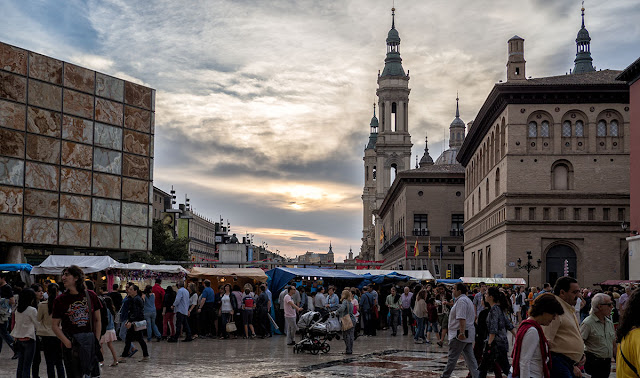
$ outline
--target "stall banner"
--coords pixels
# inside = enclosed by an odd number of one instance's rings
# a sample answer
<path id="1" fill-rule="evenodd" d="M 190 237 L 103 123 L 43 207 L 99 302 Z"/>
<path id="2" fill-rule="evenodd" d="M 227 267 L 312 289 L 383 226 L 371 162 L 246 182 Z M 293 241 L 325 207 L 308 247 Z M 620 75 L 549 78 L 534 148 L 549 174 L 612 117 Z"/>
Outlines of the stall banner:
<path id="1" fill-rule="evenodd" d="M 356 264 L 356 269 L 360 270 L 361 269 L 380 269 L 382 265 L 371 266 L 371 267 L 367 264 L 378 263 L 383 263 L 386 261 L 385 259 L 376 261 L 372 260 L 363 260 L 357 259 L 355 260 Z"/>
<path id="2" fill-rule="evenodd" d="M 178 222 L 178 237 L 180 238 L 185 237 L 189 237 L 189 221 L 190 220 L 186 219 L 179 218 L 177 224 Z"/>

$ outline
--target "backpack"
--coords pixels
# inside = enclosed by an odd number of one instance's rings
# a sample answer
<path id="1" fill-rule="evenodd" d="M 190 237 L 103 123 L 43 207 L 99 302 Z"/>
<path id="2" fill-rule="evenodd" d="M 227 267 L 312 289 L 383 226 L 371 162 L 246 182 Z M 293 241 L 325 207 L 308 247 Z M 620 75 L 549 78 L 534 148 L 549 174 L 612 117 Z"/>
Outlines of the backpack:
<path id="1" fill-rule="evenodd" d="M 243 299 L 243 303 L 245 307 L 245 309 L 253 309 L 254 307 L 254 301 L 253 297 L 249 296 L 245 296 Z"/>
<path id="2" fill-rule="evenodd" d="M 522 305 L 522 295 L 521 293 L 517 295 L 516 300 L 516 305 Z"/>
<path id="3" fill-rule="evenodd" d="M 99 296 L 98 295 L 98 299 L 101 305 L 100 313 L 101 321 L 101 333 L 99 334 L 103 335 L 106 333 L 106 329 L 108 324 L 108 313 L 107 315 L 108 310 L 106 306 L 106 304 L 103 298 Z"/>

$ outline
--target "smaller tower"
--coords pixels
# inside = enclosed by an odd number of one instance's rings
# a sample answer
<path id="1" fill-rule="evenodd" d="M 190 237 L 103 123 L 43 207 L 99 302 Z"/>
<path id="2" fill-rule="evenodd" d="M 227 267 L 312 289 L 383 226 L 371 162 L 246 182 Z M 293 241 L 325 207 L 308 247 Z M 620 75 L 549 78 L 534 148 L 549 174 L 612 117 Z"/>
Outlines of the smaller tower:
<path id="1" fill-rule="evenodd" d="M 374 102 L 373 107 L 373 116 L 370 122 L 370 137 L 366 149 L 375 149 L 375 147 L 377 139 L 379 122 L 376 116 L 376 105 Z"/>
<path id="2" fill-rule="evenodd" d="M 462 146 L 465 136 L 465 123 L 460 119 L 459 106 L 459 98 L 457 93 L 456 102 L 456 111 L 454 119 L 450 125 L 450 129 L 449 148 L 459 148 Z"/>
<path id="3" fill-rule="evenodd" d="M 508 55 L 507 72 L 507 81 L 526 80 L 525 72 L 524 45 L 524 39 L 516 35 L 508 40 Z"/>
<path id="4" fill-rule="evenodd" d="M 434 162 L 429 153 L 428 146 L 428 138 L 426 135 L 425 140 L 425 147 L 424 154 L 420 161 L 420 168 L 428 166 L 433 165 L 434 165 Z"/>
<path id="5" fill-rule="evenodd" d="M 349 252 L 348 256 L 348 260 L 353 260 L 353 252 L 351 246 Z"/>
<path id="6" fill-rule="evenodd" d="M 594 71 L 596 71 L 592 64 L 593 59 L 592 59 L 590 51 L 590 43 L 591 39 L 589 33 L 585 27 L 584 18 L 584 14 L 585 10 L 583 1 L 583 5 L 581 9 L 582 15 L 582 24 L 576 39 L 576 57 L 574 61 L 574 68 L 571 74 L 576 74 Z"/>

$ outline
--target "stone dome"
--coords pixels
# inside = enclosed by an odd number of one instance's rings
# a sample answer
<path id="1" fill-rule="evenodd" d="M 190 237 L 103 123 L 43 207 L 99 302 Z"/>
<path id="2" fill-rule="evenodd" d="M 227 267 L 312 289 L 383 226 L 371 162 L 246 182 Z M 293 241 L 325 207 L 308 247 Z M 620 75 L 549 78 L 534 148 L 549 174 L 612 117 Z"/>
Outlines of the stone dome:
<path id="1" fill-rule="evenodd" d="M 455 164 L 459 164 L 456 159 L 459 149 L 457 148 L 450 148 L 442 153 L 438 158 L 435 163 L 436 165 Z"/>

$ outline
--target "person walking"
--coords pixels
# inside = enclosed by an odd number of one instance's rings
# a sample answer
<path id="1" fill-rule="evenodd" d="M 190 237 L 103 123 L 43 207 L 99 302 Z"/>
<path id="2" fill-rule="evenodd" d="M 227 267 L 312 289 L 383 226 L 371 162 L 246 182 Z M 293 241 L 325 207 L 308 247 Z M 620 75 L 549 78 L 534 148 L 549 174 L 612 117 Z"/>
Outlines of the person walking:
<path id="1" fill-rule="evenodd" d="M 341 320 L 345 315 L 349 315 L 352 323 L 351 327 L 345 330 L 342 330 L 342 336 L 344 340 L 346 351 L 345 349 L 345 354 L 350 355 L 353 353 L 354 334 L 355 328 L 355 320 L 352 301 L 352 293 L 348 290 L 343 290 L 340 300 L 341 304 L 336 311 L 336 316 Z"/>
<path id="2" fill-rule="evenodd" d="M 415 328 L 413 324 L 412 306 L 411 305 L 413 294 L 408 286 L 405 286 L 401 295 L 401 318 L 403 329 L 403 335 L 407 336 L 410 329 L 413 336 L 415 333 Z"/>
<path id="3" fill-rule="evenodd" d="M 143 357 L 139 362 L 147 362 L 149 359 L 149 355 L 146 342 L 144 341 L 143 330 L 139 329 L 137 325 L 144 321 L 144 303 L 138 286 L 134 284 L 128 287 L 128 295 L 130 299 L 130 305 L 129 316 L 126 323 L 123 325 L 126 327 L 127 331 L 125 339 L 125 344 L 119 363 L 124 363 L 130 355 L 130 349 L 133 341 L 137 341 L 139 344 L 143 352 Z"/>
<path id="4" fill-rule="evenodd" d="M 33 378 L 39 378 L 39 369 L 41 362 L 42 342 L 41 338 L 37 334 L 37 329 L 36 327 L 35 351 L 31 369 L 33 373 Z M 44 297 L 44 292 L 42 286 L 38 283 L 33 283 L 30 288 L 35 292 L 35 297 L 33 307 L 37 310 Z"/>
<path id="5" fill-rule="evenodd" d="M 144 302 L 144 318 L 147 323 L 147 340 L 149 343 L 154 335 L 160 342 L 162 336 L 157 326 L 156 322 L 156 318 L 157 314 L 155 306 L 155 295 L 152 290 L 153 290 L 152 285 L 147 285 L 145 289 L 142 297 Z"/>
<path id="6" fill-rule="evenodd" d="M 428 313 L 427 304 L 425 300 L 426 294 L 426 290 L 422 290 L 418 293 L 413 312 L 417 323 L 417 328 L 414 334 L 414 343 L 421 344 L 427 342 L 427 340 L 424 335 L 425 335 L 425 321 L 427 321 Z"/>
<path id="7" fill-rule="evenodd" d="M 198 329 L 198 323 L 197 319 L 198 313 L 197 314 L 198 300 L 198 293 L 195 283 L 192 282 L 188 284 L 188 290 L 190 294 L 189 303 L 189 307 L 188 316 L 189 326 L 192 332 L 192 338 L 197 339 L 199 334 Z"/>
<path id="8" fill-rule="evenodd" d="M 485 282 L 480 282 L 479 286 L 480 290 L 474 295 L 473 300 L 474 307 L 476 315 L 476 325 L 477 323 L 477 318 L 480 313 L 484 308 L 484 300 L 485 302 L 484 296 L 487 291 L 487 286 Z"/>
<path id="9" fill-rule="evenodd" d="M 512 356 L 513 357 L 512 374 L 512 378 L 551 378 L 551 359 L 548 342 L 543 331 L 542 326 L 548 326 L 556 317 L 564 314 L 564 308 L 552 293 L 541 293 L 533 302 L 529 312 L 529 317 L 521 322 L 515 339 Z"/>
<path id="10" fill-rule="evenodd" d="M 204 281 L 204 288 L 197 311 L 199 315 L 200 331 L 200 337 L 215 337 L 215 329 L 214 322 L 216 318 L 215 311 L 215 294 L 213 288 L 212 290 L 210 280 L 206 279 Z"/>
<path id="11" fill-rule="evenodd" d="M 301 311 L 301 308 L 296 305 L 293 300 L 292 297 L 295 293 L 296 290 L 294 286 L 288 286 L 287 293 L 283 299 L 284 314 L 287 345 L 295 345 L 295 334 L 297 330 L 296 319 L 296 311 Z"/>
<path id="12" fill-rule="evenodd" d="M 183 341 L 185 342 L 189 342 L 193 340 L 190 327 L 188 322 L 189 306 L 189 293 L 185 286 L 185 282 L 181 280 L 176 284 L 179 288 L 175 299 L 173 305 L 176 316 L 176 328 L 175 337 L 169 338 L 168 342 L 177 342 L 181 335 L 183 325 L 187 336 Z"/>
<path id="13" fill-rule="evenodd" d="M 360 300 L 361 316 L 363 321 L 364 329 L 364 336 L 375 336 L 376 334 L 375 318 L 374 313 L 374 307 L 376 306 L 376 302 L 371 292 L 373 288 L 370 286 L 365 286 L 363 289 L 363 293 Z"/>
<path id="14" fill-rule="evenodd" d="M 37 313 L 38 327 L 35 335 L 41 339 L 47 371 L 48 378 L 55 378 L 57 372 L 58 377 L 64 378 L 65 374 L 62 359 L 62 350 L 60 341 L 56 336 L 52 328 L 52 320 L 51 315 L 53 311 L 54 300 L 58 295 L 58 285 L 55 283 L 50 283 L 47 288 L 48 299 L 39 304 Z"/>
<path id="15" fill-rule="evenodd" d="M 175 315 L 174 311 L 173 306 L 176 296 L 176 294 L 171 285 L 165 291 L 163 302 L 163 329 L 162 338 L 170 338 L 175 337 L 175 330 L 174 321 Z"/>
<path id="16" fill-rule="evenodd" d="M 449 378 L 455 368 L 460 355 L 463 354 L 466 363 L 472 378 L 478 378 L 478 369 L 472 346 L 474 340 L 475 330 L 474 324 L 475 318 L 475 309 L 472 302 L 467 295 L 467 286 L 461 282 L 454 285 L 454 304 L 449 313 L 448 330 L 449 348 L 447 364 L 441 378 Z"/>
<path id="17" fill-rule="evenodd" d="M 14 349 L 14 339 L 10 336 L 8 327 L 11 319 L 12 306 L 15 306 L 15 301 L 12 288 L 6 281 L 7 277 L 7 273 L 0 272 L 0 352 L 2 351 L 3 339 L 14 353 L 12 359 L 17 359 L 18 357 Z"/>
<path id="18" fill-rule="evenodd" d="M 163 304 L 165 292 L 161 285 L 162 281 L 160 278 L 156 278 L 155 283 L 152 289 L 152 293 L 154 294 L 156 316 L 155 320 L 156 324 L 156 329 L 163 329 Z"/>
<path id="19" fill-rule="evenodd" d="M 256 310 L 258 330 L 261 338 L 271 337 L 271 325 L 268 317 L 269 315 L 270 301 L 267 292 L 265 284 L 262 284 L 259 288 L 260 291 L 256 300 Z"/>
<path id="20" fill-rule="evenodd" d="M 558 317 L 547 326 L 543 327 L 544 333 L 549 341 L 552 360 L 552 367 L 551 376 L 555 378 L 571 378 L 575 376 L 579 377 L 583 376 L 579 367 L 584 365 L 584 345 L 575 311 L 575 307 L 577 299 L 580 294 L 580 288 L 577 281 L 571 277 L 565 276 L 558 279 L 554 287 L 554 294 L 563 307 L 564 313 Z"/>
<path id="21" fill-rule="evenodd" d="M 105 334 L 101 336 L 100 342 L 101 352 L 104 357 L 103 349 L 103 345 L 106 344 L 112 354 L 113 360 L 112 364 L 108 365 L 111 367 L 114 367 L 118 365 L 118 361 L 117 354 L 113 345 L 113 342 L 117 340 L 117 337 L 115 331 L 114 318 L 116 313 L 115 308 L 112 300 L 110 296 L 105 296 L 104 299 L 105 305 L 107 309 L 107 323 L 106 330 Z"/>
<path id="22" fill-rule="evenodd" d="M 19 296 L 18 303 L 15 315 L 15 323 L 11 335 L 15 341 L 15 348 L 19 356 L 18 361 L 16 378 L 31 378 L 31 370 L 34 357 L 36 350 L 36 330 L 38 326 L 37 311 L 35 307 L 36 295 L 34 291 L 30 288 L 26 288 L 21 291 Z M 37 372 L 34 372 L 34 376 L 38 376 Z"/>
<path id="23" fill-rule="evenodd" d="M 437 307 L 435 304 L 435 299 L 432 295 L 426 294 L 428 298 L 427 298 L 426 302 L 427 312 L 427 316 L 424 320 L 424 328 L 426 331 L 426 343 L 431 343 L 431 333 L 435 333 L 437 340 L 439 336 L 439 325 L 438 320 Z"/>
<path id="24" fill-rule="evenodd" d="M 445 339 L 448 337 L 448 329 L 450 313 L 450 310 L 453 302 L 451 296 L 450 292 L 445 288 L 444 284 L 438 284 L 436 288 L 437 292 L 436 297 L 436 305 L 438 317 L 438 321 L 440 328 L 440 334 L 437 343 L 441 347 L 443 347 Z"/>
<path id="25" fill-rule="evenodd" d="M 616 334 L 616 341 L 618 344 L 616 363 L 616 375 L 619 377 L 638 377 L 640 366 L 640 289 L 635 289 L 629 294 L 623 315 Z"/>
<path id="26" fill-rule="evenodd" d="M 612 298 L 603 293 L 597 293 L 591 300 L 591 308 L 589 316 L 585 318 L 580 327 L 580 331 L 585 345 L 585 353 L 586 359 L 585 366 L 585 372 L 589 374 L 594 378 L 608 378 L 611 373 L 611 360 L 614 356 L 614 351 L 616 350 L 615 331 L 613 323 L 608 317 L 611 312 L 613 304 Z"/>
<path id="27" fill-rule="evenodd" d="M 397 292 L 396 287 L 391 287 L 390 294 L 386 297 L 385 304 L 388 308 L 390 312 L 390 323 L 389 325 L 392 331 L 392 336 L 397 336 L 397 329 L 400 312 L 401 302 L 401 296 Z"/>
<path id="28" fill-rule="evenodd" d="M 479 378 L 485 378 L 489 369 L 496 363 L 505 374 L 510 371 L 510 366 L 508 356 L 509 345 L 506 333 L 508 329 L 510 331 L 514 328 L 510 321 L 507 324 L 507 318 L 500 304 L 502 293 L 495 287 L 490 287 L 485 294 L 486 301 L 490 307 L 486 322 L 488 335 L 486 342 L 481 364 L 479 370 Z M 485 305 L 482 305 L 483 310 Z"/>
<path id="29" fill-rule="evenodd" d="M 357 288 L 352 288 L 350 289 L 351 295 L 351 301 L 353 308 L 353 314 L 356 321 L 354 324 L 354 341 L 358 338 L 361 326 L 360 321 L 359 303 L 357 294 L 358 290 Z"/>
<path id="30" fill-rule="evenodd" d="M 101 334 L 101 303 L 96 294 L 85 287 L 85 277 L 82 269 L 74 265 L 62 270 L 62 282 L 66 291 L 55 298 L 52 315 L 52 327 L 53 331 L 63 344 L 63 356 L 66 375 L 71 378 L 82 377 L 86 375 L 94 377 L 100 376 L 100 370 L 97 351 Z"/>

